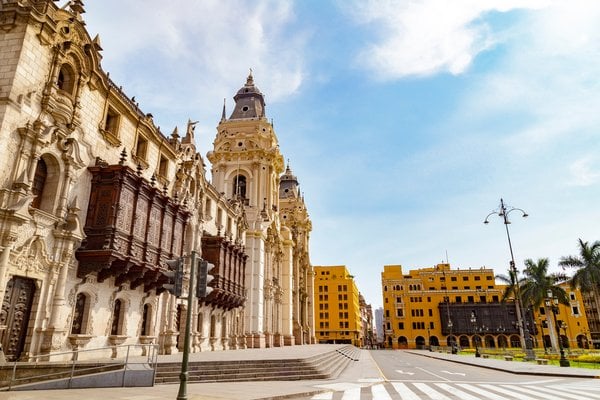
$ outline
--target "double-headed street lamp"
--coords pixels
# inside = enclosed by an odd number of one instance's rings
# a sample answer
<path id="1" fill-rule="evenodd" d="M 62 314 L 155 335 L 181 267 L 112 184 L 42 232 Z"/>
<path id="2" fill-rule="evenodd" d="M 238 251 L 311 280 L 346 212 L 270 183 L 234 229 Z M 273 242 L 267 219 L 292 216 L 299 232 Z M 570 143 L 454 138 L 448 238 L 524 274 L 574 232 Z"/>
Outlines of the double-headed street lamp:
<path id="1" fill-rule="evenodd" d="M 449 331 L 449 344 L 451 348 L 451 353 L 453 354 L 457 354 L 458 351 L 454 336 L 453 335 L 452 331 L 453 327 L 453 323 L 452 320 L 449 319 L 447 324 Z"/>
<path id="2" fill-rule="evenodd" d="M 530 361 L 535 359 L 535 355 L 532 348 L 532 344 L 528 326 L 523 320 L 522 304 L 522 300 L 520 296 L 520 290 L 518 276 L 518 271 L 515 265 L 514 256 L 508 226 L 511 223 L 508 218 L 508 215 L 512 212 L 516 210 L 522 213 L 522 217 L 525 218 L 529 216 L 523 209 L 512 207 L 507 208 L 501 197 L 499 209 L 493 211 L 487 215 L 484 221 L 484 225 L 489 223 L 488 218 L 492 215 L 497 215 L 502 218 L 505 226 L 507 236 L 511 259 L 509 267 L 510 275 L 515 281 L 515 303 L 517 318 L 517 326 L 518 324 L 521 342 L 524 347 L 525 355 L 524 359 Z"/>
<path id="3" fill-rule="evenodd" d="M 560 334 L 560 330 L 561 326 L 558 325 L 556 314 L 557 314 L 559 310 L 558 306 L 559 302 L 558 298 L 554 296 L 551 290 L 548 290 L 547 295 L 545 302 L 546 308 L 552 311 L 555 326 L 558 337 L 558 341 L 560 353 L 560 357 L 559 364 L 562 367 L 569 367 L 570 363 L 565 357 L 562 341 Z"/>

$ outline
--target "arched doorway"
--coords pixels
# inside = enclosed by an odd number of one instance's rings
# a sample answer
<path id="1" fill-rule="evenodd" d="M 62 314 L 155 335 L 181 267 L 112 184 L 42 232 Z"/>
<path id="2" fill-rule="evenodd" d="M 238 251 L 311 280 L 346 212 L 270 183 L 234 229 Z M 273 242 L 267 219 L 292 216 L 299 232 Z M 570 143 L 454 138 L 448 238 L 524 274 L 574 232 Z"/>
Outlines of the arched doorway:
<path id="1" fill-rule="evenodd" d="M 401 335 L 398 339 L 398 347 L 402 349 L 404 349 L 408 348 L 408 341 L 406 337 L 402 336 Z"/>
<path id="2" fill-rule="evenodd" d="M 468 348 L 470 347 L 470 343 L 469 338 L 468 336 L 462 335 L 459 339 L 459 344 L 461 348 Z"/>
<path id="3" fill-rule="evenodd" d="M 455 345 L 457 342 L 456 336 L 450 335 L 446 337 L 446 345 L 449 346 Z"/>
<path id="4" fill-rule="evenodd" d="M 516 335 L 511 335 L 510 338 L 510 347 L 515 348 L 520 348 L 521 346 L 521 344 L 520 337 Z"/>
<path id="5" fill-rule="evenodd" d="M 499 336 L 498 337 L 498 347 L 500 348 L 504 348 L 508 347 L 508 341 L 506 336 L 502 335 L 501 335 Z"/>
<path id="6" fill-rule="evenodd" d="M 24 349 L 27 336 L 27 332 L 35 290 L 35 280 L 17 276 L 13 276 L 7 283 L 1 310 L 0 313 L 0 325 L 4 325 L 7 327 L 3 332 L 0 342 L 7 360 L 12 361 L 18 360 Z"/>
<path id="7" fill-rule="evenodd" d="M 577 338 L 577 347 L 580 348 L 589 348 L 589 345 L 587 337 L 583 335 L 578 335 Z"/>
<path id="8" fill-rule="evenodd" d="M 484 347 L 489 348 L 495 348 L 496 346 L 494 337 L 491 335 L 486 335 L 484 339 Z"/>
<path id="9" fill-rule="evenodd" d="M 416 349 L 424 349 L 426 346 L 426 341 L 424 337 L 423 336 L 419 336 L 415 338 Z"/>
<path id="10" fill-rule="evenodd" d="M 429 340 L 429 345 L 432 346 L 440 346 L 439 339 L 438 340 L 437 336 L 431 336 Z"/>

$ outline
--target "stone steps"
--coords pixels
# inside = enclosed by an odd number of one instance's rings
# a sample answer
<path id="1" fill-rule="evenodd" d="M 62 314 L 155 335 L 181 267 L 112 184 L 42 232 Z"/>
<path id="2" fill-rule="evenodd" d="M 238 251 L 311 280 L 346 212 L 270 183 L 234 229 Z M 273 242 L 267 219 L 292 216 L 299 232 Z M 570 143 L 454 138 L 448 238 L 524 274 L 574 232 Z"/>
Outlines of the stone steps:
<path id="1" fill-rule="evenodd" d="M 218 361 L 190 362 L 188 368 L 188 382 L 224 382 L 290 380 L 315 380 L 336 377 L 352 362 L 358 360 L 360 350 L 353 346 L 347 346 L 336 350 L 303 359 L 258 360 L 236 361 Z M 155 384 L 165 384 L 178 383 L 181 367 L 181 363 L 162 363 L 157 366 Z"/>

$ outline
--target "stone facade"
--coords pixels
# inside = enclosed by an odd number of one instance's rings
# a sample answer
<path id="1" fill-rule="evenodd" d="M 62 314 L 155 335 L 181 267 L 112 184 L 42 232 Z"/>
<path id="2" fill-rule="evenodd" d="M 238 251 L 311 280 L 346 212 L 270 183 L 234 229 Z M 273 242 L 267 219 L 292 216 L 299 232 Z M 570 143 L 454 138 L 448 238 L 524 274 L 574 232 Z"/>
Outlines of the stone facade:
<path id="1" fill-rule="evenodd" d="M 212 184 L 206 179 L 206 166 L 194 143 L 194 123 L 188 122 L 182 137 L 176 128 L 169 136 L 164 135 L 147 114 L 117 86 L 101 68 L 101 45 L 98 37 L 90 38 L 82 19 L 83 3 L 77 0 L 60 9 L 50 0 L 4 0 L 0 9 L 0 297 L 3 301 L 0 316 L 0 343 L 8 360 L 32 360 L 43 354 L 46 359 L 69 358 L 73 355 L 48 356 L 52 353 L 104 347 L 107 356 L 119 356 L 116 345 L 156 344 L 160 353 L 176 353 L 182 349 L 191 261 L 202 257 L 216 265 L 213 293 L 194 302 L 192 313 L 192 351 L 223 350 L 255 346 L 256 340 L 249 332 L 256 333 L 259 345 L 267 332 L 269 344 L 309 343 L 312 336 L 312 304 L 299 299 L 312 290 L 312 269 L 308 260 L 308 216 L 301 223 L 301 240 L 278 219 L 278 183 L 283 167 L 280 154 L 268 145 L 269 163 L 260 163 L 254 172 L 262 177 L 269 192 L 268 204 L 254 201 L 256 212 L 224 186 L 231 177 L 223 176 Z M 184 259 L 183 293 L 178 297 L 163 289 L 169 280 L 166 260 Z M 256 259 L 265 260 L 269 272 L 255 272 Z M 266 288 L 260 295 L 261 313 L 256 311 L 257 288 Z M 272 128 L 267 142 L 277 143 Z M 142 353 L 148 349 L 134 348 L 133 352 Z"/>
<path id="2" fill-rule="evenodd" d="M 218 128 L 213 150 L 206 155 L 212 165 L 213 184 L 228 197 L 236 199 L 242 204 L 248 223 L 246 234 L 246 249 L 248 256 L 248 265 L 246 271 L 247 304 L 245 310 L 246 345 L 257 348 L 310 343 L 314 342 L 314 317 L 312 313 L 313 272 L 308 255 L 308 241 L 312 226 L 303 200 L 298 191 L 298 182 L 288 169 L 286 174 L 280 177 L 284 167 L 283 159 L 273 127 L 266 117 L 264 97 L 249 74 L 245 85 L 234 95 L 235 105 L 230 117 L 226 118 L 225 106 Z"/>

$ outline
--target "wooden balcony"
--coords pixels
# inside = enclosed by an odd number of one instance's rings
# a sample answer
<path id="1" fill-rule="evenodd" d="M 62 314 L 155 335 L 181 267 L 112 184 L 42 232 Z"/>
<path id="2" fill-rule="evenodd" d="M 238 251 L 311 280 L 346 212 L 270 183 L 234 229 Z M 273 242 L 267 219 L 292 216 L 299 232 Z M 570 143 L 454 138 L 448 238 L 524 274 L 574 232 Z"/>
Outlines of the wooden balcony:
<path id="1" fill-rule="evenodd" d="M 246 296 L 244 283 L 246 263 L 248 257 L 244 252 L 242 247 L 234 244 L 224 237 L 211 236 L 205 235 L 202 239 L 202 258 L 215 265 L 211 273 L 215 278 L 210 285 L 213 289 L 210 295 L 204 299 L 205 303 L 221 307 L 228 310 L 234 308 L 243 306 L 245 302 Z"/>
<path id="2" fill-rule="evenodd" d="M 82 278 L 95 272 L 99 283 L 114 276 L 116 286 L 128 282 L 132 289 L 144 284 L 145 291 L 158 287 L 166 280 L 161 271 L 166 270 L 165 260 L 182 256 L 185 231 L 189 213 L 184 207 L 174 201 L 127 166 L 98 163 L 89 169 L 93 176 L 85 229 L 86 237 L 76 253 L 79 264 L 77 275 Z"/>

